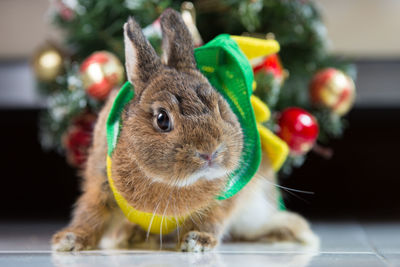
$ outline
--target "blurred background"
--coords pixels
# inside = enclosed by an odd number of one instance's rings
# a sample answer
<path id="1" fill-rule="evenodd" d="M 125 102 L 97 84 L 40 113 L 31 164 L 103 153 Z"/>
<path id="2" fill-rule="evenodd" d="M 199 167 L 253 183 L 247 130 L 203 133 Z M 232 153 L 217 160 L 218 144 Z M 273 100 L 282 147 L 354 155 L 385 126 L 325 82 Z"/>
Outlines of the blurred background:
<path id="1" fill-rule="evenodd" d="M 373 219 L 389 219 L 398 218 L 400 214 L 398 155 L 400 148 L 400 53 L 400 1 L 394 0 L 317 0 L 327 32 L 329 52 L 355 63 L 357 70 L 356 88 L 357 95 L 353 109 L 346 115 L 347 127 L 341 138 L 332 140 L 326 145 L 334 151 L 332 158 L 328 160 L 313 152 L 309 153 L 302 166 L 294 169 L 290 176 L 281 178 L 282 185 L 292 188 L 315 192 L 311 194 L 283 192 L 286 205 L 291 209 L 302 213 L 309 217 L 320 218 L 367 217 Z M 2 190 L 0 197 L 2 208 L 2 218 L 13 219 L 25 219 L 68 218 L 71 208 L 79 193 L 79 179 L 77 169 L 67 164 L 64 156 L 54 151 L 43 151 L 39 141 L 39 115 L 47 106 L 46 98 L 40 94 L 32 68 L 33 56 L 39 47 L 48 40 L 58 43 L 64 42 L 65 34 L 51 23 L 48 0 L 1 0 L 0 5 L 0 98 L 1 146 Z"/>

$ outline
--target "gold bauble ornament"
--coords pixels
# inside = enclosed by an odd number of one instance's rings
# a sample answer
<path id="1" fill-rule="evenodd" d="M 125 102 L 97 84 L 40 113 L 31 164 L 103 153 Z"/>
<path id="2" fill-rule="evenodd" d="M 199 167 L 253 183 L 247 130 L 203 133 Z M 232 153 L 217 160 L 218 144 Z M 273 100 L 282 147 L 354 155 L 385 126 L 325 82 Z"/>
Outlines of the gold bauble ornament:
<path id="1" fill-rule="evenodd" d="M 105 51 L 99 51 L 92 54 L 86 59 L 82 63 L 80 69 L 83 85 L 89 95 L 94 98 L 100 100 L 104 100 L 108 95 L 112 88 L 121 84 L 124 78 L 124 68 L 120 61 L 116 56 L 109 52 Z"/>
<path id="2" fill-rule="evenodd" d="M 40 81 L 47 82 L 51 82 L 55 80 L 57 76 L 63 72 L 63 64 L 64 58 L 62 52 L 55 45 L 51 44 L 46 44 L 37 50 L 34 55 L 33 62 L 33 68 L 36 76 Z"/>
<path id="3" fill-rule="evenodd" d="M 341 116 L 345 114 L 350 110 L 354 103 L 355 97 L 355 86 L 353 80 L 347 75 L 341 71 L 334 68 L 328 68 L 320 71 L 315 74 L 310 84 L 310 94 L 313 105 L 328 108 L 333 112 Z"/>

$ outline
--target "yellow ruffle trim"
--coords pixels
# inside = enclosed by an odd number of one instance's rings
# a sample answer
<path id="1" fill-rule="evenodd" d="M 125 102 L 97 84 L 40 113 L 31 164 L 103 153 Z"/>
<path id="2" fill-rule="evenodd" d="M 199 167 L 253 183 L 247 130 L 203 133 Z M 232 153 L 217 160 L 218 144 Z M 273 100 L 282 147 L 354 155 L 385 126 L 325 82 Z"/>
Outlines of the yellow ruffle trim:
<path id="1" fill-rule="evenodd" d="M 154 234 L 167 234 L 173 231 L 183 223 L 186 217 L 181 217 L 165 216 L 144 212 L 137 210 L 131 206 L 123 196 L 119 193 L 115 187 L 112 177 L 111 168 L 112 163 L 111 158 L 107 155 L 107 171 L 108 179 L 110 187 L 119 206 L 129 221 L 142 227 L 144 230 Z"/>

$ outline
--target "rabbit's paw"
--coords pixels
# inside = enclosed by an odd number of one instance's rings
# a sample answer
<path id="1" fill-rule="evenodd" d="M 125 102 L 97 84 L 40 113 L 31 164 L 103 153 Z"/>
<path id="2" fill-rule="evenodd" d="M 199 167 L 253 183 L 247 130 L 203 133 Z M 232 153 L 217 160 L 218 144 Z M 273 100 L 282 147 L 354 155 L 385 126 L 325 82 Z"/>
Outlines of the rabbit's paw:
<path id="1" fill-rule="evenodd" d="M 212 234 L 204 232 L 193 231 L 189 231 L 184 237 L 182 241 L 180 249 L 184 252 L 200 252 L 209 251 L 213 249 L 217 244 L 217 240 Z"/>
<path id="2" fill-rule="evenodd" d="M 84 238 L 80 236 L 76 233 L 68 230 L 64 230 L 57 233 L 53 236 L 52 241 L 52 250 L 55 251 L 63 252 L 68 251 L 75 251 L 88 250 L 92 248 L 92 247 L 87 244 L 86 238 Z"/>

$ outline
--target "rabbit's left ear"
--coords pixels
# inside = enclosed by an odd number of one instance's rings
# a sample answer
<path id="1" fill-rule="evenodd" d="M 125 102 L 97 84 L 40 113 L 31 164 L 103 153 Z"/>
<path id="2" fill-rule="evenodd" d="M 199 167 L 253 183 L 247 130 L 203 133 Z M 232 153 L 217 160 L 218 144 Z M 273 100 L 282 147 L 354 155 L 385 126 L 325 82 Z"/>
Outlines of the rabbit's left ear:
<path id="1" fill-rule="evenodd" d="M 180 70 L 187 68 L 196 68 L 196 62 L 194 56 L 194 47 L 193 40 L 189 31 L 184 23 L 182 18 L 180 14 L 174 10 L 169 8 L 165 10 L 162 14 L 160 18 L 163 38 L 163 53 L 162 60 L 163 58 L 163 63 Z"/>
<path id="2" fill-rule="evenodd" d="M 152 75 L 158 71 L 161 66 L 161 61 L 153 48 L 149 42 L 145 37 L 140 27 L 136 21 L 131 17 L 130 17 L 124 27 L 125 51 L 127 75 L 130 82 L 135 85 L 135 91 L 140 91 L 145 87 L 149 80 Z"/>

